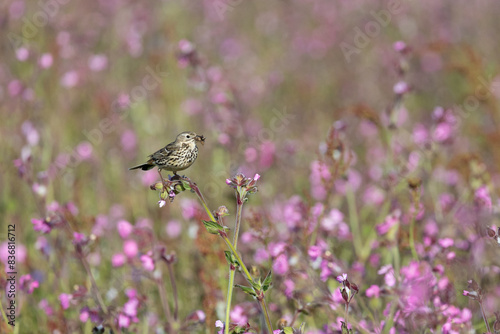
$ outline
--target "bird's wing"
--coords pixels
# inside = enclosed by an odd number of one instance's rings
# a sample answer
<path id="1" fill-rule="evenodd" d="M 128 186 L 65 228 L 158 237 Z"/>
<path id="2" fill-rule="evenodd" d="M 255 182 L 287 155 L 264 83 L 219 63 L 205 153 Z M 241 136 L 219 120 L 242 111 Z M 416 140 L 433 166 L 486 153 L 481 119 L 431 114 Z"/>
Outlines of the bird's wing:
<path id="1" fill-rule="evenodd" d="M 157 151 L 151 155 L 150 156 L 153 160 L 157 160 L 170 156 L 175 149 L 175 147 L 174 143 L 170 143 L 163 148 Z"/>

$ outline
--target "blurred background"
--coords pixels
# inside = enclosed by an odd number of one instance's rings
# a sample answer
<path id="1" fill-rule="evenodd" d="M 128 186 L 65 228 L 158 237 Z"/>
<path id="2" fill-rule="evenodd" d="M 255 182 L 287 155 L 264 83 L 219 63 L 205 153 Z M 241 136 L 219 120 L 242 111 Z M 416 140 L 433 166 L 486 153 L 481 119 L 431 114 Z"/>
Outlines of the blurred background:
<path id="1" fill-rule="evenodd" d="M 138 291 L 139 312 L 122 331 L 159 333 L 165 320 L 155 284 L 143 276 L 139 254 L 147 254 L 153 239 L 178 257 L 173 269 L 178 281 L 180 319 L 202 310 L 206 322 L 186 332 L 215 332 L 214 320 L 223 319 L 227 271 L 221 241 L 199 229 L 204 214 L 193 193 L 182 193 L 164 207 L 158 208 L 158 194 L 148 188 L 158 179 L 157 172 L 128 171 L 129 167 L 144 162 L 147 156 L 170 142 L 182 131 L 194 131 L 207 137 L 196 163 L 183 173 L 197 183 L 213 210 L 223 204 L 234 214 L 234 194 L 224 181 L 239 171 L 250 177 L 259 172 L 259 190 L 245 206 L 243 254 L 264 274 L 273 264 L 273 254 L 260 261 L 255 252 L 279 241 L 306 252 L 311 243 L 297 236 L 310 234 L 299 223 L 310 219 L 311 209 L 316 203 L 343 211 L 346 222 L 351 214 L 340 184 L 329 184 L 326 179 L 349 184 L 354 190 L 363 232 L 351 230 L 348 237 L 339 236 L 337 255 L 345 272 L 355 263 L 368 267 L 368 256 L 351 249 L 352 233 L 359 232 L 368 245 L 374 240 L 373 228 L 398 207 L 404 214 L 412 204 L 408 189 L 401 185 L 410 175 L 421 181 L 424 212 L 418 224 L 421 234 L 428 219 L 437 220 L 440 236 L 472 243 L 470 235 L 484 236 L 479 227 L 495 225 L 496 218 L 477 218 L 465 233 L 458 230 L 459 218 L 443 216 L 434 206 L 445 192 L 465 205 L 474 206 L 474 192 L 484 185 L 494 200 L 500 163 L 499 60 L 500 3 L 492 0 L 469 1 L 299 1 L 255 2 L 236 0 L 193 1 L 63 0 L 38 1 L 10 0 L 0 3 L 0 109 L 1 163 L 0 186 L 1 243 L 6 241 L 6 224 L 16 224 L 17 264 L 20 275 L 28 275 L 40 285 L 30 294 L 20 288 L 17 296 L 19 332 L 86 332 L 103 320 L 93 313 L 97 303 L 89 297 L 77 297 L 76 287 L 90 288 L 90 279 L 78 259 L 71 233 L 55 224 L 49 233 L 31 220 L 56 216 L 90 239 L 84 252 L 106 303 L 118 313 L 127 301 L 127 288 Z M 488 304 L 489 315 L 498 309 L 498 282 L 493 279 L 498 266 L 498 250 L 481 245 L 481 252 L 446 267 L 450 283 L 460 274 L 462 280 L 451 292 L 459 297 L 468 277 L 485 274 L 484 285 L 496 293 Z M 294 275 L 283 274 L 271 299 L 273 321 L 292 316 L 296 307 L 280 288 L 280 283 Z M 250 297 L 236 290 L 233 305 L 240 305 L 252 325 L 259 327 L 258 309 Z M 315 334 L 333 320 L 326 312 L 301 318 Z M 346 168 L 333 174 L 329 160 L 332 150 L 352 158 Z M 468 305 L 466 298 L 450 299 L 448 303 L 473 309 L 474 321 L 482 325 L 475 304 Z M 358 282 L 376 280 L 377 265 L 371 274 L 358 272 Z M 408 264 L 412 256 L 402 240 L 402 265 Z M 65 309 L 61 293 L 72 294 L 70 306 Z M 318 294 L 307 290 L 305 301 L 315 301 Z M 139 251 L 127 254 L 131 239 Z M 331 284 L 320 280 L 327 295 Z M 317 169 L 328 168 L 327 176 Z"/>

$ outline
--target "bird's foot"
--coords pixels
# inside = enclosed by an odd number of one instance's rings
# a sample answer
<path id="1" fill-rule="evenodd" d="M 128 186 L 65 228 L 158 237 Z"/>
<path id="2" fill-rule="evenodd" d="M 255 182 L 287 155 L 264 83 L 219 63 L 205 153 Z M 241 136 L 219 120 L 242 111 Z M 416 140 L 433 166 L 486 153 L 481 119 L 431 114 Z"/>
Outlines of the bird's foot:
<path id="1" fill-rule="evenodd" d="M 170 180 L 178 180 L 182 179 L 182 177 L 175 173 L 174 174 L 171 178 L 170 176 Z"/>

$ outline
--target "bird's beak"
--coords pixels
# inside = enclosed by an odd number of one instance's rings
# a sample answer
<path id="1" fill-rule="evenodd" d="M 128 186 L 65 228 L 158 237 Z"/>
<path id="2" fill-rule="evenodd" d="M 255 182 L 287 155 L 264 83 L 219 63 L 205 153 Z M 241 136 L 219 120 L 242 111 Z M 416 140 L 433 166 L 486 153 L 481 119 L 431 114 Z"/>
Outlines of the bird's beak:
<path id="1" fill-rule="evenodd" d="M 203 145 L 204 145 L 205 139 L 206 138 L 202 135 L 197 135 L 195 138 L 195 140 L 199 142 Z"/>

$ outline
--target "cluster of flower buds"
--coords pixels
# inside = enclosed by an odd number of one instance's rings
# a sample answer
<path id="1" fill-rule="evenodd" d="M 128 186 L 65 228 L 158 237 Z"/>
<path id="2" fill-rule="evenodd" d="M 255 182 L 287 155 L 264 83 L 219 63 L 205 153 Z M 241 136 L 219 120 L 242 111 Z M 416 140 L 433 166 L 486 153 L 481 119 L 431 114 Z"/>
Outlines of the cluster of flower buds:
<path id="1" fill-rule="evenodd" d="M 465 290 L 463 291 L 463 295 L 466 296 L 472 300 L 477 300 L 481 303 L 483 294 L 482 290 L 479 286 L 475 280 L 472 279 L 468 281 L 468 289 L 471 291 Z"/>
<path id="2" fill-rule="evenodd" d="M 494 323 L 493 326 L 494 333 L 499 333 L 500 331 L 500 312 L 495 312 L 495 318 L 496 318 Z"/>
<path id="3" fill-rule="evenodd" d="M 196 67 L 200 64 L 200 60 L 195 48 L 194 44 L 189 41 L 185 40 L 181 40 L 178 45 L 178 50 L 177 57 L 179 65 L 182 69 L 189 66 Z"/>
<path id="4" fill-rule="evenodd" d="M 258 191 L 256 184 L 258 179 L 260 178 L 260 174 L 255 174 L 254 178 L 246 178 L 243 174 L 239 173 L 237 175 L 229 179 L 226 179 L 226 184 L 235 189 L 236 190 L 238 203 L 240 205 L 247 199 L 246 195 L 254 193 Z"/>
<path id="5" fill-rule="evenodd" d="M 343 286 L 340 291 L 341 291 L 342 298 L 344 299 L 347 304 L 349 304 L 353 297 L 358 293 L 359 293 L 359 289 L 357 285 L 354 283 L 350 282 L 347 278 L 347 274 L 344 273 L 336 278 L 338 282 L 343 284 Z"/>
<path id="6" fill-rule="evenodd" d="M 90 239 L 82 233 L 74 232 L 73 235 L 73 243 L 77 249 L 79 249 L 89 243 Z"/>
<path id="7" fill-rule="evenodd" d="M 177 257 L 175 253 L 176 252 L 171 252 L 168 254 L 166 253 L 166 249 L 164 246 L 160 246 L 158 250 L 159 255 L 160 259 L 164 261 L 168 264 L 172 264 L 176 262 L 177 261 Z"/>
<path id="8" fill-rule="evenodd" d="M 500 246 L 500 227 L 496 230 L 493 228 L 488 228 L 487 232 L 488 236 L 494 239 Z"/>
<path id="9" fill-rule="evenodd" d="M 180 177 L 178 178 L 173 178 L 166 180 L 162 182 L 158 182 L 150 186 L 151 190 L 159 191 L 159 197 L 160 199 L 158 203 L 159 207 L 163 207 L 166 203 L 167 198 L 172 203 L 176 195 L 186 190 L 191 190 L 191 182 L 188 178 L 184 177 Z"/>
<path id="10" fill-rule="evenodd" d="M 222 217 L 228 216 L 229 215 L 229 211 L 226 206 L 220 206 L 217 211 L 216 211 L 214 215 L 217 220 L 218 221 L 220 222 Z"/>

